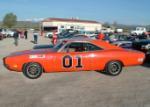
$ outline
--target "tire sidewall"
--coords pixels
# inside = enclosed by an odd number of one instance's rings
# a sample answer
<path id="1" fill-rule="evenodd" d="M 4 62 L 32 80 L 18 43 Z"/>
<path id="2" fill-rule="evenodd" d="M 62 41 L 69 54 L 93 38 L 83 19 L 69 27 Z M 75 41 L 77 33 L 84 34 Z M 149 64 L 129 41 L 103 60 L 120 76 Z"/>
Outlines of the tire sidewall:
<path id="1" fill-rule="evenodd" d="M 23 68 L 23 73 L 27 78 L 31 79 L 35 79 L 39 78 L 42 74 L 43 73 L 43 69 L 41 65 L 39 63 L 31 62 L 32 63 L 27 63 Z M 27 69 L 29 69 L 27 68 L 31 66 L 33 66 L 37 68 L 38 70 L 37 74 L 35 75 L 37 76 L 31 76 L 31 75 L 28 71 Z M 29 76 L 29 74 L 30 74 L 30 75 Z"/>
<path id="2" fill-rule="evenodd" d="M 108 74 L 112 76 L 116 76 L 120 74 L 122 71 L 122 66 L 121 62 L 117 61 L 112 61 L 108 62 L 105 68 L 105 70 Z M 111 67 L 113 63 L 118 64 L 116 65 L 120 68 L 117 69 L 120 69 L 116 72 L 118 73 L 114 73 L 112 72 L 110 67 Z"/>

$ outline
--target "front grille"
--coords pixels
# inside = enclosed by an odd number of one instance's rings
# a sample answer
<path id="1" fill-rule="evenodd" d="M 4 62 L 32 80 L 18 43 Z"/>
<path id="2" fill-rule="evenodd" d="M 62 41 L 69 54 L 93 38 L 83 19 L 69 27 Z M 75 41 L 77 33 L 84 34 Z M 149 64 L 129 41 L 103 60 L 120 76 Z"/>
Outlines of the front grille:
<path id="1" fill-rule="evenodd" d="M 7 64 L 6 63 L 6 57 L 4 57 L 3 60 L 3 65 L 9 70 L 13 70 L 9 68 L 11 67 Z"/>
<path id="2" fill-rule="evenodd" d="M 3 60 L 3 65 L 8 69 L 9 68 L 7 64 L 6 63 L 6 57 L 4 57 Z"/>
<path id="3" fill-rule="evenodd" d="M 3 64 L 8 70 L 9 67 L 6 63 L 6 57 L 4 57 L 3 60 Z"/>

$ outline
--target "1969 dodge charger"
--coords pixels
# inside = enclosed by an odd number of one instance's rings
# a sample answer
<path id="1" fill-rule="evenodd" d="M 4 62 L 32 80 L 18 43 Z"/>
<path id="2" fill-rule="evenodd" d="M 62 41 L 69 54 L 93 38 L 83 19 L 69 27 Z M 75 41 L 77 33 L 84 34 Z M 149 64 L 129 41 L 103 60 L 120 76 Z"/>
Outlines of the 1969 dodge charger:
<path id="1" fill-rule="evenodd" d="M 12 71 L 21 72 L 27 77 L 31 79 L 35 79 L 40 77 L 42 73 L 63 72 L 84 71 L 91 71 L 98 70 L 103 72 L 107 72 L 109 74 L 113 76 L 119 75 L 122 71 L 122 67 L 127 66 L 131 66 L 138 65 L 142 64 L 145 58 L 145 57 L 144 53 L 137 51 L 128 50 L 115 46 L 103 41 L 97 40 L 63 40 L 65 41 L 61 41 L 51 48 L 34 50 L 27 50 L 19 52 L 12 53 L 8 56 L 4 57 L 3 60 L 4 66 L 8 69 Z"/>

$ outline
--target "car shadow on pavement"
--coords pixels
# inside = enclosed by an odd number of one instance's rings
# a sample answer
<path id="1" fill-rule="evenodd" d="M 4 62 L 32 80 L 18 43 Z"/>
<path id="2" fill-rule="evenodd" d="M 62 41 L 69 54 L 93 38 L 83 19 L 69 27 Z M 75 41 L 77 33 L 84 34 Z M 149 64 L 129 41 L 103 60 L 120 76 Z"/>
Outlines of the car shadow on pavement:
<path id="1" fill-rule="evenodd" d="M 112 76 L 107 73 L 108 72 L 103 71 L 99 71 L 98 70 L 95 72 L 108 76 Z"/>

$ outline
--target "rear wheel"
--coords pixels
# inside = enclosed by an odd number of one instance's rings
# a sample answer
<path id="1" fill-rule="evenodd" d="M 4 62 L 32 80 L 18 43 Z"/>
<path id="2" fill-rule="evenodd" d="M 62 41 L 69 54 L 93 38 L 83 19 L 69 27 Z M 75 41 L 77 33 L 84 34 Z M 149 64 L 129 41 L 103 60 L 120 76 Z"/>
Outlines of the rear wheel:
<path id="1" fill-rule="evenodd" d="M 120 74 L 122 70 L 122 64 L 118 61 L 112 61 L 108 63 L 105 68 L 105 71 L 109 74 L 113 76 L 116 76 Z"/>
<path id="2" fill-rule="evenodd" d="M 23 73 L 27 78 L 32 79 L 36 79 L 40 77 L 42 75 L 43 71 L 43 70 L 40 64 L 36 63 L 29 63 L 25 65 L 23 69 Z"/>

